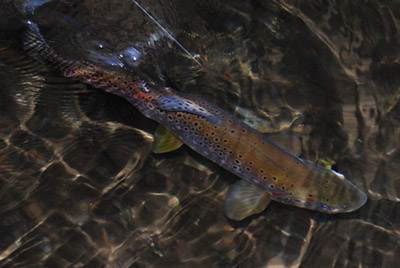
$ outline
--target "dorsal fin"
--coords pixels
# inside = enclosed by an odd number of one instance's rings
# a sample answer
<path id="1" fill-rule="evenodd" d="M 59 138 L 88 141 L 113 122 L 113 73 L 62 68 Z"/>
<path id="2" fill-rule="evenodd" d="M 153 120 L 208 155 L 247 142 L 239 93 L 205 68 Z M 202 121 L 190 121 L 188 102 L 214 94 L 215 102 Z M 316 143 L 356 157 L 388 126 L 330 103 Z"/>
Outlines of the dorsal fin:
<path id="1" fill-rule="evenodd" d="M 292 135 L 279 133 L 280 134 L 270 134 L 266 136 L 269 140 L 285 150 L 290 153 L 298 157 L 300 156 L 302 151 L 302 147 L 301 140 L 297 137 Z"/>
<path id="2" fill-rule="evenodd" d="M 204 117 L 213 123 L 217 124 L 220 123 L 220 120 L 204 108 L 197 104 L 193 101 L 179 96 L 174 96 L 169 95 L 165 96 L 161 96 L 157 99 L 158 107 L 163 110 L 168 111 L 182 111 L 198 115 Z"/>

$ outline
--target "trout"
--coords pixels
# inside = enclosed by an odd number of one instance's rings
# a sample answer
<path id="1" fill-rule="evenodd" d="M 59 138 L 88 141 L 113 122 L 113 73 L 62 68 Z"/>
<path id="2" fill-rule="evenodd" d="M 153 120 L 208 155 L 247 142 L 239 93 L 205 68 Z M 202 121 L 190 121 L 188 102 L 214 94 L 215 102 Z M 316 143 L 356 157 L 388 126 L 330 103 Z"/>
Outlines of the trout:
<path id="1" fill-rule="evenodd" d="M 221 108 L 201 98 L 181 93 L 171 88 L 148 85 L 138 77 L 123 71 L 108 70 L 86 61 L 67 59 L 58 54 L 46 41 L 35 23 L 26 21 L 27 28 L 23 37 L 24 46 L 30 55 L 56 69 L 64 76 L 73 78 L 110 93 L 118 95 L 128 100 L 145 116 L 156 121 L 162 126 L 157 129 L 153 146 L 153 153 L 161 153 L 171 151 L 184 144 L 242 179 L 230 187 L 225 202 L 225 213 L 228 218 L 235 220 L 241 220 L 251 215 L 259 213 L 265 209 L 271 200 L 286 204 L 327 213 L 342 213 L 351 212 L 361 207 L 367 200 L 366 194 L 345 178 L 342 174 L 299 158 L 273 143 L 264 135 L 245 124 L 240 120 Z"/>

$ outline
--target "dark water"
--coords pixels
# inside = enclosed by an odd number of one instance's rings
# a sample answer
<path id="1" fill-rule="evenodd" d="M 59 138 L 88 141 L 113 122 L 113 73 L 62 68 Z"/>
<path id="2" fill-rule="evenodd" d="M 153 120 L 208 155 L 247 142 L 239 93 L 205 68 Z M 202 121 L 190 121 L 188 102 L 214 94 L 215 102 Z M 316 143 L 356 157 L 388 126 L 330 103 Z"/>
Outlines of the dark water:
<path id="1" fill-rule="evenodd" d="M 400 106 L 400 3 L 395 1 L 138 1 L 50 0 L 32 1 L 1 1 L 0 35 L 0 267 L 348 267 L 400 267 Z M 26 18 L 39 24 L 45 37 L 60 54 L 76 59 L 86 59 L 108 68 L 123 68 L 141 76 L 150 83 L 174 87 L 212 101 L 261 131 L 289 133 L 302 139 L 302 158 L 310 161 L 329 163 L 369 195 L 369 202 L 359 210 L 350 214 L 326 215 L 273 202 L 264 212 L 240 222 L 229 221 L 224 215 L 223 204 L 227 187 L 238 179 L 186 147 L 172 153 L 157 155 L 151 154 L 152 134 L 158 125 L 144 117 L 125 100 L 63 77 L 28 56 L 22 48 L 20 38 Z M 166 30 L 161 29 L 138 5 L 150 13 Z"/>

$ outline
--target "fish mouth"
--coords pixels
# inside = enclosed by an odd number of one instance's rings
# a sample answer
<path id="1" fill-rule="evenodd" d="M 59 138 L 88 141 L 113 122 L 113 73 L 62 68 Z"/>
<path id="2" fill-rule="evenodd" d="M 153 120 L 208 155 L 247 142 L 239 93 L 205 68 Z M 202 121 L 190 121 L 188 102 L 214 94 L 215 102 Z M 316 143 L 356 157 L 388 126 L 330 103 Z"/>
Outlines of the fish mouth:
<path id="1" fill-rule="evenodd" d="M 299 207 L 303 208 L 317 211 L 330 214 L 343 213 L 349 213 L 359 209 L 367 202 L 368 198 L 366 194 L 359 189 L 356 197 L 349 201 L 334 205 L 321 202 L 317 200 L 307 200 L 299 199 L 294 197 L 290 197 L 290 195 L 280 194 L 271 194 L 270 198 L 275 201 L 282 203 Z"/>
<path id="2" fill-rule="evenodd" d="M 269 194 L 273 197 L 278 197 L 282 196 L 291 195 L 291 193 L 283 193 L 277 192 L 273 192 Z"/>
<path id="3" fill-rule="evenodd" d="M 318 211 L 326 213 L 336 213 L 340 212 L 338 208 L 333 207 L 327 204 L 322 203 L 309 200 L 304 200 L 285 197 L 283 195 L 279 196 L 274 195 L 270 197 L 272 200 L 289 205 L 296 206 L 302 208 Z"/>
<path id="4" fill-rule="evenodd" d="M 351 212 L 356 210 L 360 208 L 367 202 L 368 198 L 367 194 L 362 191 L 358 189 L 358 202 L 355 202 L 352 206 L 348 207 L 348 211 L 345 212 Z"/>

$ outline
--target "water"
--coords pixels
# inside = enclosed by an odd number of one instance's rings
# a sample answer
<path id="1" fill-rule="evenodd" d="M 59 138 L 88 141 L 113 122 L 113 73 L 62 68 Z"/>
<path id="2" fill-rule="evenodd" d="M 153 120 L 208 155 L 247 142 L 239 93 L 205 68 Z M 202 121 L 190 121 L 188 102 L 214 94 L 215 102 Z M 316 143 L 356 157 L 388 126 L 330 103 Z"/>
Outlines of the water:
<path id="1" fill-rule="evenodd" d="M 137 1 L 166 30 L 161 29 L 134 1 L 2 1 L 0 41 L 0 267 L 371 267 L 399 267 L 400 185 L 400 131 L 399 30 L 400 5 L 395 1 L 328 1 L 167 1 Z M 186 147 L 172 153 L 157 155 L 151 153 L 152 134 L 158 125 L 144 117 L 125 100 L 63 77 L 26 55 L 19 40 L 26 18 L 37 22 L 54 48 L 64 55 L 77 59 L 86 59 L 108 68 L 122 68 L 140 75 L 147 81 L 197 95 L 219 105 L 263 132 L 283 132 L 299 137 L 302 142 L 302 158 L 314 162 L 329 163 L 369 195 L 369 202 L 359 210 L 350 214 L 326 215 L 273 202 L 264 212 L 240 222 L 229 221 L 224 215 L 223 204 L 227 188 L 238 179 Z"/>

